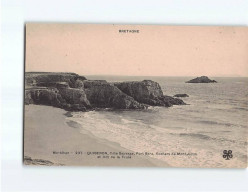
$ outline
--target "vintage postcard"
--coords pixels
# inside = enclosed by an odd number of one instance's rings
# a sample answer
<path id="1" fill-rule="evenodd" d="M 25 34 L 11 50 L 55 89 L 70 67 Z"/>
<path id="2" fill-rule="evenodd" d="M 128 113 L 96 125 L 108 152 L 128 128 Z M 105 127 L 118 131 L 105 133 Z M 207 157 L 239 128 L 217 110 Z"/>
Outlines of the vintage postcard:
<path id="1" fill-rule="evenodd" d="M 152 25 L 117 25 L 95 24 L 31 23 L 27 23 L 25 29 L 25 57 L 24 140 L 23 160 L 25 165 L 66 166 L 115 166 L 140 167 L 247 168 L 248 94 L 248 28 L 236 26 L 174 26 Z"/>

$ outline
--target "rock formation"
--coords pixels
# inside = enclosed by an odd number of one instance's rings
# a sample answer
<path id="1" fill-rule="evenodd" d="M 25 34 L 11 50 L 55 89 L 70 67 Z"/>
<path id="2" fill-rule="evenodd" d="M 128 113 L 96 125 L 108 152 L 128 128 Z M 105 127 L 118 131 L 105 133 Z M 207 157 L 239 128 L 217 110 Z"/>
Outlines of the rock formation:
<path id="1" fill-rule="evenodd" d="M 185 94 L 178 94 L 174 95 L 174 97 L 189 97 L 189 95 Z"/>
<path id="2" fill-rule="evenodd" d="M 91 106 L 86 96 L 82 83 L 86 78 L 78 75 L 74 73 L 64 73 L 30 72 L 25 73 L 25 104 L 38 104 L 52 106 L 62 108 L 66 110 L 73 111 L 86 111 L 87 107 L 90 110 Z"/>
<path id="3" fill-rule="evenodd" d="M 26 73 L 25 74 L 25 84 L 28 85 L 32 85 L 47 86 L 52 85 L 58 82 L 67 82 L 70 87 L 74 87 L 77 80 L 82 80 L 80 81 L 86 80 L 86 78 L 82 76 L 80 76 L 74 73 L 62 73 L 44 72 L 28 72 Z"/>
<path id="4" fill-rule="evenodd" d="M 174 105 L 181 105 L 186 104 L 180 99 L 175 98 L 168 96 L 164 96 L 160 86 L 158 83 L 150 80 L 144 80 L 140 82 L 136 81 L 130 82 L 117 82 L 113 84 L 120 89 L 123 92 L 128 95 L 132 97 L 137 101 L 146 104 L 154 106 L 163 106 L 168 107 Z"/>
<path id="5" fill-rule="evenodd" d="M 181 105 L 186 104 L 180 99 L 163 95 L 160 85 L 156 82 L 149 80 L 130 82 L 109 83 L 104 80 L 88 80 L 84 77 L 73 73 L 61 73 L 27 72 L 25 75 L 25 104 L 38 104 L 52 106 L 62 108 L 69 111 L 85 111 L 97 108 L 129 109 L 146 109 L 149 105 L 154 106 L 163 106 L 168 107 L 174 105 Z"/>
<path id="6" fill-rule="evenodd" d="M 207 76 L 200 76 L 202 77 L 198 77 L 189 81 L 185 82 L 188 83 L 216 83 L 218 82 L 214 80 L 210 80 Z"/>
<path id="7" fill-rule="evenodd" d="M 101 81 L 95 80 L 97 81 L 84 81 L 85 92 L 88 99 L 91 103 L 93 107 L 109 108 L 110 107 L 121 109 L 144 109 L 146 105 L 140 104 L 140 103 L 136 101 L 131 97 L 124 93 L 112 84 L 105 81 Z"/>

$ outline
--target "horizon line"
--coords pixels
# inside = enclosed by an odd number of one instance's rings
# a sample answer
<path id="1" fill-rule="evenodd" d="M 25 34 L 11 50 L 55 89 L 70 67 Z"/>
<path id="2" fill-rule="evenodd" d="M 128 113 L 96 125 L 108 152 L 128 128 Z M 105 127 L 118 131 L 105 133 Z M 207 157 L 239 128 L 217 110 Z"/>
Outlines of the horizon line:
<path id="1" fill-rule="evenodd" d="M 83 74 L 75 72 L 65 71 L 60 71 L 62 72 L 56 71 L 25 71 L 25 73 L 57 73 L 73 73 L 78 74 L 82 76 L 112 76 L 135 77 L 199 77 L 203 76 L 212 77 L 248 77 L 248 74 L 247 76 L 241 75 L 208 75 L 204 74 L 200 75 L 125 75 L 115 74 L 117 75 L 109 74 Z"/>

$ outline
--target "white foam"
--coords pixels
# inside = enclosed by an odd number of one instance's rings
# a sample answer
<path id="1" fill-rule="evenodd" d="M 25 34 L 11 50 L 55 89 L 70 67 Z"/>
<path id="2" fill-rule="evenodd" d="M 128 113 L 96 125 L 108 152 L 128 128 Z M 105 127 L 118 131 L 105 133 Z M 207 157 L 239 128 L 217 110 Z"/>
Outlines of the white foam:
<path id="1" fill-rule="evenodd" d="M 197 156 L 191 156 L 187 157 L 183 156 L 167 156 L 159 155 L 151 157 L 165 161 L 173 166 L 202 166 L 209 167 L 213 166 L 226 167 L 230 166 L 222 158 L 221 154 L 215 153 L 209 147 L 201 147 L 204 140 L 192 140 L 196 138 L 181 136 L 178 135 L 181 133 L 191 133 L 192 129 L 188 128 L 176 130 L 143 123 L 142 120 L 135 119 L 120 115 L 116 116 L 115 112 L 107 112 L 107 118 L 105 112 L 90 111 L 92 112 L 77 113 L 73 113 L 73 117 L 70 117 L 70 120 L 74 120 L 82 125 L 82 132 L 89 132 L 99 138 L 106 139 L 110 141 L 119 143 L 123 147 L 136 152 L 166 152 L 197 153 Z M 237 159 L 233 160 L 237 165 L 242 163 Z"/>

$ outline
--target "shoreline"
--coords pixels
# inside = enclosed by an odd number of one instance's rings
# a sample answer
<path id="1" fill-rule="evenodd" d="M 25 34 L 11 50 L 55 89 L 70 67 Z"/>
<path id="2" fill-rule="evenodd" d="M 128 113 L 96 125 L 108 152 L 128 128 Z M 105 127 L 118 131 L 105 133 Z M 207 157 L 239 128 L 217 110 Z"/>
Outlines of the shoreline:
<path id="1" fill-rule="evenodd" d="M 102 158 L 98 159 L 96 155 L 88 155 L 87 152 L 97 152 L 130 153 L 134 152 L 122 147 L 117 143 L 109 141 L 105 139 L 101 139 L 89 133 L 84 133 L 80 132 L 81 124 L 69 119 L 73 114 L 62 109 L 49 106 L 39 105 L 25 105 L 24 143 L 24 156 L 30 157 L 34 160 L 39 159 L 52 162 L 56 166 L 64 165 L 65 166 L 105 166 L 138 167 L 169 167 L 168 163 L 146 156 L 132 156 L 131 159 L 127 158 L 116 159 L 108 158 Z"/>

